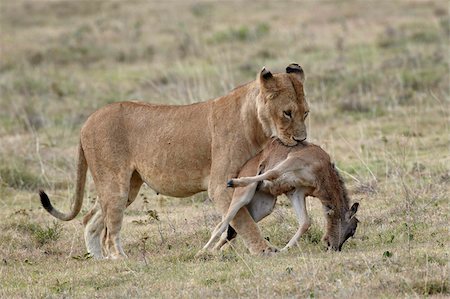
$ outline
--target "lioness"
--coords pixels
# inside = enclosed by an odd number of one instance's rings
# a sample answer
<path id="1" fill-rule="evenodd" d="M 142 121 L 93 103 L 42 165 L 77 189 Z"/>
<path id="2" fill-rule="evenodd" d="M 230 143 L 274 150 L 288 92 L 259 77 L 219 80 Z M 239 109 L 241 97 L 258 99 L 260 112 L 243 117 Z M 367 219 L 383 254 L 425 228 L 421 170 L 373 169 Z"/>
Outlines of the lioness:
<path id="1" fill-rule="evenodd" d="M 346 188 L 342 179 L 332 163 L 328 154 L 317 145 L 303 142 L 293 147 L 286 147 L 280 141 L 275 139 L 259 154 L 247 162 L 240 171 L 239 178 L 230 180 L 227 186 L 236 188 L 227 214 L 214 231 L 210 239 L 203 249 L 208 251 L 217 237 L 224 232 L 230 222 L 241 208 L 247 205 L 255 221 L 259 221 L 271 212 L 278 196 L 284 193 L 290 198 L 299 222 L 299 227 L 296 233 L 283 250 L 287 249 L 295 245 L 300 237 L 308 230 L 310 223 L 305 204 L 305 196 L 313 196 L 319 198 L 324 208 L 327 222 L 327 230 L 323 239 L 330 249 L 340 251 L 344 242 L 356 232 L 358 220 L 355 216 L 359 206 L 357 202 L 350 207 Z M 216 248 L 220 247 L 228 236 L 224 234 L 221 240 L 217 243 Z"/>
<path id="2" fill-rule="evenodd" d="M 73 219 L 79 212 L 82 205 L 86 173 L 89 167 L 95 184 L 98 196 L 97 202 L 84 218 L 85 230 L 85 241 L 88 252 L 96 258 L 117 258 L 126 256 L 121 246 L 119 236 L 125 208 L 134 201 L 143 182 L 157 192 L 173 197 L 185 197 L 206 190 L 223 216 L 227 212 L 233 191 L 226 188 L 225 182 L 236 176 L 244 163 L 259 152 L 273 136 L 278 137 L 286 146 L 293 146 L 307 138 L 305 119 L 308 113 L 308 107 L 303 90 L 304 72 L 298 64 L 290 64 L 286 69 L 286 73 L 273 74 L 264 67 L 258 75 L 256 80 L 235 89 L 225 96 L 209 101 L 188 105 L 175 106 L 130 102 L 113 103 L 98 110 L 91 115 L 81 129 L 77 173 L 76 190 L 71 211 L 65 214 L 53 208 L 46 193 L 40 190 L 40 196 L 43 207 L 56 218 L 67 221 Z M 275 250 L 262 237 L 258 227 L 247 210 L 242 208 L 230 225 L 240 234 L 251 253 L 258 254 Z"/>

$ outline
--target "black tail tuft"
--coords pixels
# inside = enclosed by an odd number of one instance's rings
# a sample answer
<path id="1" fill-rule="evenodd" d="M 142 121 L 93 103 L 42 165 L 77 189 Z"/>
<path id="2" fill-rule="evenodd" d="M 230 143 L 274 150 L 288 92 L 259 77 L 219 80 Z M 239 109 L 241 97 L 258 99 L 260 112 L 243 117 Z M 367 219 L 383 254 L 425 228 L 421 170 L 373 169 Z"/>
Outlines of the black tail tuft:
<path id="1" fill-rule="evenodd" d="M 54 209 L 53 208 L 50 202 L 49 198 L 46 193 L 42 190 L 39 190 L 39 194 L 42 206 L 45 207 L 43 208 L 49 212 L 50 212 Z"/>
<path id="2" fill-rule="evenodd" d="M 227 187 L 232 187 L 230 188 L 234 187 L 233 180 L 229 180 L 227 183 Z"/>

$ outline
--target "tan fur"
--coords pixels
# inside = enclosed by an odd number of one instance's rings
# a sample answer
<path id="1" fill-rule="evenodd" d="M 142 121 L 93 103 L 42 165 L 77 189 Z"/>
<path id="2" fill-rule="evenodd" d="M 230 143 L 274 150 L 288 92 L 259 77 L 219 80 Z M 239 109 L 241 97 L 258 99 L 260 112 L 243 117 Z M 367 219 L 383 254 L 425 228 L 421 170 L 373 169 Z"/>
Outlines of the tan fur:
<path id="1" fill-rule="evenodd" d="M 53 208 L 43 191 L 40 198 L 44 206 L 53 216 L 68 221 L 77 215 L 81 206 L 86 168 L 90 169 L 98 194 L 98 202 L 85 217 L 85 241 L 89 252 L 98 258 L 107 257 L 116 258 L 125 255 L 120 244 L 119 235 L 125 208 L 133 202 L 143 181 L 158 193 L 176 197 L 184 197 L 207 190 L 220 212 L 225 214 L 231 200 L 232 191 L 226 188 L 226 181 L 236 176 L 244 163 L 259 152 L 274 135 L 288 145 L 293 145 L 306 138 L 305 118 L 308 109 L 303 90 L 303 72 L 297 64 L 287 67 L 287 72 L 273 75 L 264 68 L 258 76 L 257 80 L 237 88 L 225 96 L 205 102 L 181 106 L 157 105 L 134 102 L 114 103 L 100 109 L 91 115 L 81 129 L 79 160 L 84 162 L 79 165 L 77 185 L 73 211 L 68 215 L 63 214 Z M 251 253 L 256 254 L 272 250 L 270 246 L 262 237 L 259 229 L 247 210 L 243 209 L 234 220 L 235 229 L 243 238 Z"/>
<path id="2" fill-rule="evenodd" d="M 264 217 L 271 211 L 255 211 L 260 207 L 254 204 L 262 198 L 267 202 L 267 197 L 271 195 L 274 204 L 277 196 L 284 193 L 291 199 L 299 221 L 299 228 L 297 232 L 285 248 L 286 249 L 296 244 L 301 235 L 309 228 L 310 224 L 304 201 L 306 196 L 313 196 L 319 198 L 324 206 L 327 222 L 327 229 L 324 239 L 329 247 L 335 250 L 340 250 L 344 242 L 355 233 L 358 220 L 354 216 L 358 208 L 359 203 L 355 203 L 350 209 L 348 196 L 343 182 L 331 161 L 329 155 L 318 146 L 305 142 L 293 147 L 284 146 L 279 140 L 273 140 L 262 152 L 245 164 L 241 170 L 240 178 L 229 180 L 229 186 L 236 188 L 227 214 L 221 223 L 215 229 L 209 242 L 205 245 L 204 249 L 210 249 L 213 241 L 227 228 L 229 223 L 233 223 L 233 218 L 241 208 L 247 206 L 253 215 L 260 215 Z M 274 206 L 267 203 L 263 208 Z M 255 176 L 248 176 L 249 173 L 259 174 Z M 261 217 L 257 216 L 255 220 L 259 221 Z M 223 239 L 217 246 L 223 244 Z M 265 194 L 263 198 L 260 193 Z"/>

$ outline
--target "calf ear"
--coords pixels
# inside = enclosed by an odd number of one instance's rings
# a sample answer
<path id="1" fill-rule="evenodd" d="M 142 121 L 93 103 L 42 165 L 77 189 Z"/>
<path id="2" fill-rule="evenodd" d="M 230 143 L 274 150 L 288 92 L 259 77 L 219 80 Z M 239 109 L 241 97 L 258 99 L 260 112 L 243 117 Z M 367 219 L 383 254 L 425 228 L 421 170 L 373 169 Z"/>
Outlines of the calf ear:
<path id="1" fill-rule="evenodd" d="M 296 63 L 292 63 L 286 67 L 286 73 L 291 73 L 297 76 L 298 80 L 299 79 L 303 84 L 305 80 L 305 75 L 303 70 L 301 66 Z"/>
<path id="2" fill-rule="evenodd" d="M 348 221 L 355 216 L 356 213 L 359 207 L 359 203 L 357 202 L 355 202 L 352 206 L 348 212 L 347 210 L 345 217 L 346 215 L 346 220 Z"/>

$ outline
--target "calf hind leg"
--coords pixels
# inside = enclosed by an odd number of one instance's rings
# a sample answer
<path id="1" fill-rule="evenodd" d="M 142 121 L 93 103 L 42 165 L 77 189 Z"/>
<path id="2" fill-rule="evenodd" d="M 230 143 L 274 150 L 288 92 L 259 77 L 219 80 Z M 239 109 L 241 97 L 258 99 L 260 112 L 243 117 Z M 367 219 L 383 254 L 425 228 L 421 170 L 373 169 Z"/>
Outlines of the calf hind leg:
<path id="1" fill-rule="evenodd" d="M 275 180 L 283 174 L 301 168 L 301 165 L 298 165 L 298 160 L 297 162 L 295 158 L 289 157 L 272 169 L 269 170 L 264 173 L 255 176 L 243 177 L 232 179 L 227 182 L 227 187 L 243 187 L 253 183 L 265 180 Z"/>

